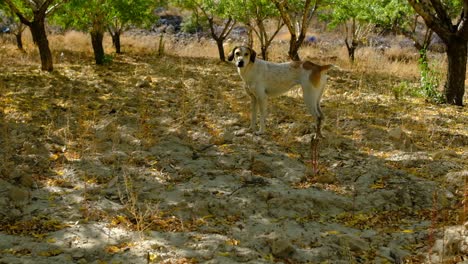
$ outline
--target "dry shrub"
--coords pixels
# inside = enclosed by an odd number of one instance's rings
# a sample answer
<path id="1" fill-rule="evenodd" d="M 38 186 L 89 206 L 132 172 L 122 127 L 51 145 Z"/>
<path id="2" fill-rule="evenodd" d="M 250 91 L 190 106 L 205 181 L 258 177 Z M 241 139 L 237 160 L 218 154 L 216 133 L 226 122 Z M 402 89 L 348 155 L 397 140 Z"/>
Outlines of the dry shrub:
<path id="1" fill-rule="evenodd" d="M 199 40 L 195 39 L 191 40 L 179 39 L 169 37 L 171 38 L 167 38 L 166 45 L 166 49 L 167 53 L 184 57 L 191 57 L 214 58 L 219 58 L 218 50 L 216 44 L 214 40 L 202 38 Z M 228 45 L 225 45 L 225 53 L 229 52 L 229 48 Z"/>
<path id="2" fill-rule="evenodd" d="M 57 38 L 56 41 L 51 41 L 51 43 L 54 43 L 56 49 L 59 50 L 67 50 L 76 51 L 87 52 L 91 51 L 90 39 L 89 35 L 82 32 L 74 31 L 67 31 L 63 36 L 57 35 L 53 36 Z M 62 42 L 57 42 L 60 41 L 60 37 L 62 38 Z"/>
<path id="3" fill-rule="evenodd" d="M 384 54 L 387 59 L 391 61 L 406 62 L 415 62 L 419 59 L 419 54 L 416 52 L 414 48 L 406 47 L 408 48 L 394 47 L 390 47 L 384 51 Z"/>
<path id="4" fill-rule="evenodd" d="M 153 53 L 157 50 L 159 41 L 159 36 L 151 35 L 131 35 L 123 34 L 121 37 L 122 52 L 128 52 L 126 51 L 142 54 L 142 55 L 147 54 Z"/>
<path id="5" fill-rule="evenodd" d="M 413 60 L 409 61 L 402 61 L 398 60 L 394 61 L 390 60 L 379 50 L 375 48 L 371 47 L 364 47 L 356 50 L 356 58 L 355 63 L 351 66 L 356 70 L 362 72 L 374 72 L 385 73 L 406 78 L 410 78 L 412 77 L 419 76 L 419 71 L 417 61 Z"/>

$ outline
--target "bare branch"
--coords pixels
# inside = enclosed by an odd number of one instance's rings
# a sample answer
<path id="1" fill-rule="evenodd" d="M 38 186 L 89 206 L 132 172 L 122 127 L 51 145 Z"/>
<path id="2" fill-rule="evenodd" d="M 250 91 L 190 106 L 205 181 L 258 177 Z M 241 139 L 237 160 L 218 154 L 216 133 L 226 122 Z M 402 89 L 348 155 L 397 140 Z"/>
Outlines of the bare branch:
<path id="1" fill-rule="evenodd" d="M 426 1 L 422 0 L 408 0 L 409 3 L 413 8 L 423 19 L 428 27 L 435 31 L 446 43 L 452 34 L 451 24 L 445 24 L 437 15 L 431 8 L 431 4 Z"/>

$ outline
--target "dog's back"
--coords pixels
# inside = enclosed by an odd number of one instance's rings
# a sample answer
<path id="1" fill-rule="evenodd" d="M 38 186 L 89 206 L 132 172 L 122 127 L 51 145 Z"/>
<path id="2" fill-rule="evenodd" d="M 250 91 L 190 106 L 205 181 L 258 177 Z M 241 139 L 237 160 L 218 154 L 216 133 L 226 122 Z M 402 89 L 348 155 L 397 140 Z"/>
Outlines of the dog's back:
<path id="1" fill-rule="evenodd" d="M 309 86 L 309 84 L 319 89 L 324 76 L 323 72 L 326 71 L 332 67 L 332 65 L 318 65 L 308 61 L 299 61 L 280 63 L 275 63 L 257 59 L 254 64 L 251 64 L 252 69 L 244 74 L 243 79 L 248 83 L 255 86 L 259 85 L 263 85 L 265 90 L 268 95 L 273 96 L 279 95 L 285 93 L 294 85 Z"/>

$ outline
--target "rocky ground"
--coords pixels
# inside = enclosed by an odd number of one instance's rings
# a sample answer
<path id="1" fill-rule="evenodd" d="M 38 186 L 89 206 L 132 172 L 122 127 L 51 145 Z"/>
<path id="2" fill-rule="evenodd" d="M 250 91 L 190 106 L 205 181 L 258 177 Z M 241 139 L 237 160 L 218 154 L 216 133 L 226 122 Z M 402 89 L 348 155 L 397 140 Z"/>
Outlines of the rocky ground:
<path id="1" fill-rule="evenodd" d="M 0 67 L 0 263 L 354 263 L 420 263 L 445 259 L 446 263 L 460 263 L 468 253 L 467 227 L 461 225 L 466 219 L 465 201 L 468 170 L 468 113 L 465 108 L 432 104 L 396 89 L 403 81 L 411 86 L 418 80 L 403 80 L 395 76 L 342 69 L 332 71 L 322 105 L 326 118 L 323 140 L 318 145 L 319 160 L 314 169 L 311 162 L 310 142 L 313 120 L 306 112 L 298 91 L 271 100 L 267 134 L 256 135 L 247 130 L 249 119 L 249 102 L 233 65 L 209 59 L 194 58 L 139 56 L 130 54 L 115 57 L 111 64 L 101 67 L 77 60 L 56 65 L 54 73 L 39 72 L 38 67 L 11 60 Z"/>

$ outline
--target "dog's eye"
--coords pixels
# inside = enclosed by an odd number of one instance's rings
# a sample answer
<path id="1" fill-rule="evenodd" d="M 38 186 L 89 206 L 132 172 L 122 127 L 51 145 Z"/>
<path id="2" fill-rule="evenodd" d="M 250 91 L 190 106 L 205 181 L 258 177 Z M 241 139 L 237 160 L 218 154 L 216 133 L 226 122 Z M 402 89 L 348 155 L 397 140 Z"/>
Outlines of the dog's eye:
<path id="1" fill-rule="evenodd" d="M 240 52 L 236 52 L 235 55 L 238 56 L 240 55 Z"/>
<path id="2" fill-rule="evenodd" d="M 245 53 L 244 56 L 248 56 L 248 53 Z"/>

